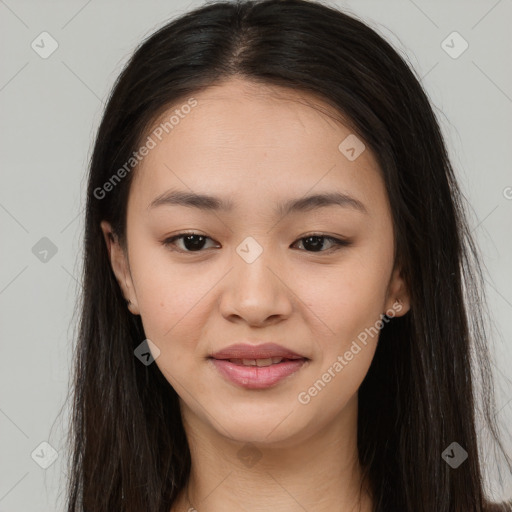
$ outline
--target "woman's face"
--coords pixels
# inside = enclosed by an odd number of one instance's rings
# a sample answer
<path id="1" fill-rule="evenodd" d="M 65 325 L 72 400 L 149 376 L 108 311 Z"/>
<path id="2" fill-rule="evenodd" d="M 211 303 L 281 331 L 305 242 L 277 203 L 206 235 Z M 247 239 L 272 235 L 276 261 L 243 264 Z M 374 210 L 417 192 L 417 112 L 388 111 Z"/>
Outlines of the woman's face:
<path id="1" fill-rule="evenodd" d="M 127 211 L 127 255 L 115 242 L 111 244 L 112 265 L 132 313 L 141 315 L 146 337 L 161 351 L 154 362 L 179 395 L 185 418 L 239 441 L 273 443 L 305 439 L 340 417 L 356 404 L 357 391 L 366 374 L 375 351 L 382 314 L 401 316 L 408 310 L 408 297 L 398 270 L 394 271 L 392 220 L 386 192 L 375 158 L 347 128 L 304 102 L 315 99 L 287 89 L 268 87 L 234 79 L 194 95 L 195 100 L 174 106 L 155 125 L 143 141 L 149 149 L 134 171 Z M 302 357 L 293 361 L 269 361 L 245 362 L 214 359 L 210 356 L 234 344 L 259 345 L 272 342 Z M 212 196 L 215 200 L 172 201 L 171 193 Z M 312 195 L 339 194 L 338 201 L 305 200 Z M 181 233 L 197 233 L 196 237 L 168 240 Z M 174 114 L 173 125 L 159 126 Z M 111 227 L 105 222 L 101 223 L 105 235 Z M 347 242 L 338 246 L 333 239 Z"/>

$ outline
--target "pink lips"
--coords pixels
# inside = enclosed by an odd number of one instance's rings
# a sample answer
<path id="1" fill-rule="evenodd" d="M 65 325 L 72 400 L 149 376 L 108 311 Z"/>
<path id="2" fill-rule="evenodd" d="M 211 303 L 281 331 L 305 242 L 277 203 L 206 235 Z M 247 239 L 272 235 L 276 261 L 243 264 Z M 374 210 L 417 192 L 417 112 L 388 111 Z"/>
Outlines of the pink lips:
<path id="1" fill-rule="evenodd" d="M 267 388 L 299 370 L 309 359 L 281 346 L 273 343 L 266 343 L 261 345 L 238 344 L 230 346 L 213 354 L 210 359 L 219 372 L 228 380 L 247 389 L 262 389 Z M 284 361 L 266 366 L 248 366 L 241 364 L 241 359 L 267 359 L 280 356 Z"/>

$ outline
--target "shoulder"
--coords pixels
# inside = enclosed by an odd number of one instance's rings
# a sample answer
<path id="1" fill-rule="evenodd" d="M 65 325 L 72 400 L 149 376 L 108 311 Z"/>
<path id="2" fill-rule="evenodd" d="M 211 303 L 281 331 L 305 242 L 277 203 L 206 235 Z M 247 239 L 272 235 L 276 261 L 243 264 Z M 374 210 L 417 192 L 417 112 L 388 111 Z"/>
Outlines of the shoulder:
<path id="1" fill-rule="evenodd" d="M 512 499 L 511 501 L 503 502 L 499 504 L 495 503 L 487 503 L 484 508 L 484 512 L 512 512 Z"/>

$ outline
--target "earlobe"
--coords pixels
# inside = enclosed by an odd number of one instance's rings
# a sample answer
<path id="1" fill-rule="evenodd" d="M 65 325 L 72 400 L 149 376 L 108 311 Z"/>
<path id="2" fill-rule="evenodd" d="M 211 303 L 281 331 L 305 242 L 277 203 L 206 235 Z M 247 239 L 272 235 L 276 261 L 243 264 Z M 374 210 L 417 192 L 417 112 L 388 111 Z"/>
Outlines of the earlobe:
<path id="1" fill-rule="evenodd" d="M 110 263 L 115 276 L 127 303 L 128 309 L 134 314 L 140 314 L 132 281 L 128 263 L 125 252 L 121 246 L 116 235 L 115 235 L 109 222 L 105 221 L 100 222 L 101 227 L 107 248 Z"/>
<path id="2" fill-rule="evenodd" d="M 399 268 L 395 268 L 391 279 L 388 288 L 386 307 L 385 313 L 389 316 L 404 316 L 410 309 L 410 295 Z"/>

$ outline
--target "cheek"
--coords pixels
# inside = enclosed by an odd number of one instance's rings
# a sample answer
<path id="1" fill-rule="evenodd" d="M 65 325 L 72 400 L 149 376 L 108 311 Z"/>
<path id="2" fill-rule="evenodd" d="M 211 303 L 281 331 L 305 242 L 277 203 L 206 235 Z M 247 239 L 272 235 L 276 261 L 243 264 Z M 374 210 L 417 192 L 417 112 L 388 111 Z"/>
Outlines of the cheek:
<path id="1" fill-rule="evenodd" d="M 322 417 L 326 420 L 335 416 L 357 392 L 368 371 L 374 356 L 378 340 L 383 301 L 387 280 L 377 272 L 356 272 L 358 265 L 348 266 L 336 271 L 331 270 L 324 280 L 318 281 L 314 287 L 310 287 L 307 301 L 308 309 L 315 313 L 310 315 L 316 327 L 311 329 L 314 335 L 316 348 L 314 370 L 302 385 L 297 398 L 300 404 L 314 403 L 318 409 L 323 404 L 332 404 L 331 408 L 318 413 L 318 418 Z"/>
<path id="2" fill-rule="evenodd" d="M 201 337 L 201 326 L 205 324 L 212 307 L 211 299 L 215 286 L 222 278 L 223 270 L 199 264 L 172 263 L 165 249 L 160 248 L 136 251 L 135 245 L 130 260 L 131 272 L 142 322 L 146 336 L 160 347 L 161 352 L 173 357 L 174 363 L 186 363 L 185 351 L 194 350 Z"/>
<path id="3" fill-rule="evenodd" d="M 201 379 L 192 378 L 197 372 L 199 357 L 194 357 L 194 352 L 198 352 L 198 345 L 202 336 L 201 327 L 206 324 L 211 305 L 208 301 L 208 292 L 219 279 L 212 279 L 212 273 L 202 275 L 197 270 L 193 272 L 185 271 L 185 266 L 171 264 L 160 256 L 151 260 L 151 266 L 142 262 L 150 261 L 142 255 L 134 256 L 132 275 L 136 291 L 141 319 L 146 337 L 156 344 L 160 352 L 155 362 L 164 376 L 180 396 L 187 396 L 193 388 L 197 397 L 207 392 L 206 385 Z"/>
<path id="4" fill-rule="evenodd" d="M 358 254 L 349 257 L 339 265 L 324 268 L 296 282 L 300 288 L 298 294 L 306 305 L 311 315 L 315 318 L 321 332 L 325 334 L 326 345 L 323 349 L 330 353 L 329 347 L 341 350 L 367 328 L 371 327 L 380 319 L 384 309 L 387 285 L 390 272 L 389 265 L 380 265 Z"/>

